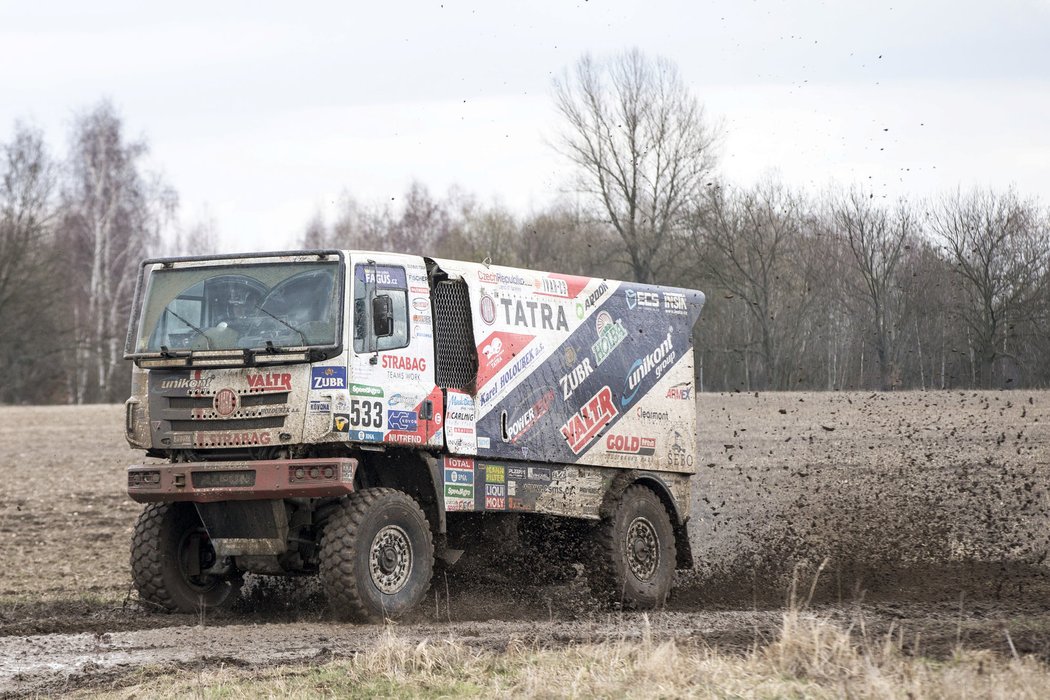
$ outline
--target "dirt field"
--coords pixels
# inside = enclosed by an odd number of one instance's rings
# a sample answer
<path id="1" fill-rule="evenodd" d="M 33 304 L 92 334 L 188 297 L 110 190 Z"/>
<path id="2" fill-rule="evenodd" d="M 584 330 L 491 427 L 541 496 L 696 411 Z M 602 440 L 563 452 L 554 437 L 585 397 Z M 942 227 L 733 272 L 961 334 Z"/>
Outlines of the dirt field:
<path id="1" fill-rule="evenodd" d="M 824 561 L 811 608 L 825 617 L 872 632 L 903 628 L 906 650 L 943 658 L 959 645 L 1050 660 L 1050 582 L 1046 560 L 1050 535 L 1050 392 L 920 393 L 893 394 L 701 394 L 701 460 L 692 525 L 696 570 L 682 577 L 667 611 L 648 617 L 653 637 L 729 651 L 748 649 L 780 627 L 786 592 L 794 575 L 806 587 Z M 120 406 L 0 408 L 0 695 L 117 688 L 172 669 L 238 667 L 350 657 L 374 643 L 382 628 L 331 624 L 313 582 L 254 581 L 234 612 L 204 619 L 141 610 L 131 589 L 126 548 L 139 507 L 124 496 L 124 467 L 140 457 L 125 447 Z M 500 649 L 510 636 L 547 648 L 630 638 L 644 626 L 641 615 L 603 613 L 593 605 L 582 582 L 550 588 L 437 580 L 429 603 L 397 629 L 407 639 L 451 639 L 489 649 Z"/>

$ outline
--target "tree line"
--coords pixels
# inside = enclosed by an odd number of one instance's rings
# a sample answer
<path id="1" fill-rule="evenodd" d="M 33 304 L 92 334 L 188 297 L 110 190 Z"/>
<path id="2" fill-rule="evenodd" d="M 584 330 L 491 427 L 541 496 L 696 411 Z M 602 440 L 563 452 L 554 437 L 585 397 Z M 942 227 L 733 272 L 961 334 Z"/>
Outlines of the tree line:
<path id="1" fill-rule="evenodd" d="M 653 278 L 657 283 L 701 289 L 708 300 L 695 334 L 698 387 L 708 391 L 1013 388 L 1050 386 L 1050 296 L 1048 212 L 1010 190 L 954 192 L 933 200 L 886 202 L 855 188 L 808 198 L 773 180 L 745 188 L 714 183 L 705 193 L 703 206 L 689 215 L 691 223 L 660 243 L 668 248 Z M 331 222 L 315 216 L 299 241 L 302 246 L 385 250 L 635 281 L 634 261 L 614 228 L 576 200 L 564 201 L 524 217 L 456 190 L 438 198 L 417 182 L 409 187 L 400 202 L 370 206 L 347 196 Z"/>
<path id="2" fill-rule="evenodd" d="M 577 175 L 564 196 L 525 216 L 456 188 L 438 197 L 420 183 L 412 183 L 398 202 L 370 203 L 348 194 L 327 218 L 317 213 L 287 246 L 384 250 L 702 289 L 709 300 L 695 332 L 697 387 L 706 391 L 1013 388 L 1050 386 L 1050 210 L 1011 189 L 957 190 L 934 198 L 890 201 L 856 186 L 816 193 L 794 190 L 773 178 L 747 186 L 725 182 L 716 169 L 723 129 L 708 117 L 671 62 L 630 51 L 601 61 L 586 56 L 555 80 L 552 95 L 563 127 L 554 143 Z M 178 225 L 176 192 L 145 169 L 146 143 L 128 137 L 114 106 L 104 101 L 74 120 L 68 152 L 59 158 L 49 151 L 40 131 L 21 123 L 0 147 L 0 267 L 0 403 L 109 402 L 124 400 L 130 389 L 130 371 L 121 359 L 138 262 L 151 255 L 213 252 L 216 234 L 207 224 Z"/>

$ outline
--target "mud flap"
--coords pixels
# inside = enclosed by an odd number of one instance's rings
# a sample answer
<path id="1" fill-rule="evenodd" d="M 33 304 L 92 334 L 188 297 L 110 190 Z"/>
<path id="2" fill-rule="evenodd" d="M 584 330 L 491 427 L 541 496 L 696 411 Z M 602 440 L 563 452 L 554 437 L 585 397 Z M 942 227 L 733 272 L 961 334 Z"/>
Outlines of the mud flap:
<path id="1" fill-rule="evenodd" d="M 227 501 L 194 504 L 206 528 L 218 558 L 252 555 L 282 555 L 287 549 L 288 526 L 287 511 L 282 500 L 267 500 L 263 501 Z"/>

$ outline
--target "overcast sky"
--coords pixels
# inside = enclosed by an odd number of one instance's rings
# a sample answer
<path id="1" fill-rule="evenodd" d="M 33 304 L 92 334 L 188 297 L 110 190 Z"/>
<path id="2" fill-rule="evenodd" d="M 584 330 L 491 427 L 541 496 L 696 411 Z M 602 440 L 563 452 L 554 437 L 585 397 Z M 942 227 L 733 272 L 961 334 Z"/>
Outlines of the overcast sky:
<path id="1" fill-rule="evenodd" d="M 0 141 L 6 141 L 17 118 L 40 125 L 56 151 L 62 154 L 74 115 L 109 97 L 125 119 L 130 137 L 144 136 L 151 147 L 150 164 L 178 191 L 185 223 L 211 216 L 226 250 L 286 248 L 294 243 L 315 211 L 331 211 L 344 191 L 364 201 L 396 201 L 413 179 L 425 183 L 438 197 L 455 184 L 487 201 L 497 200 L 521 213 L 545 207 L 567 189 L 572 170 L 547 144 L 560 128 L 551 101 L 551 80 L 587 51 L 600 58 L 631 47 L 673 60 L 711 117 L 726 126 L 719 170 L 728 179 L 746 185 L 774 172 L 786 183 L 815 192 L 832 184 L 864 183 L 881 196 L 926 195 L 974 185 L 1016 189 L 1045 201 L 1050 184 L 1050 0 L 843 2 L 702 1 L 682 2 L 437 2 L 201 3 L 27 2 L 0 0 Z"/>

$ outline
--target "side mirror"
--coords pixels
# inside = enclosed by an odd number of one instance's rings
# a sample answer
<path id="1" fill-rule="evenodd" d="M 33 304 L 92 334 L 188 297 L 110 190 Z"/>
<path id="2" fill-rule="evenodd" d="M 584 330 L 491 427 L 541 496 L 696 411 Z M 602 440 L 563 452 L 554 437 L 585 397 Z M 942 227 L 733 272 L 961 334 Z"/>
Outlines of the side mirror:
<path id="1" fill-rule="evenodd" d="M 380 295 L 373 298 L 372 304 L 373 329 L 375 337 L 387 337 L 393 335 L 394 330 L 393 309 L 392 298 L 388 295 Z"/>

